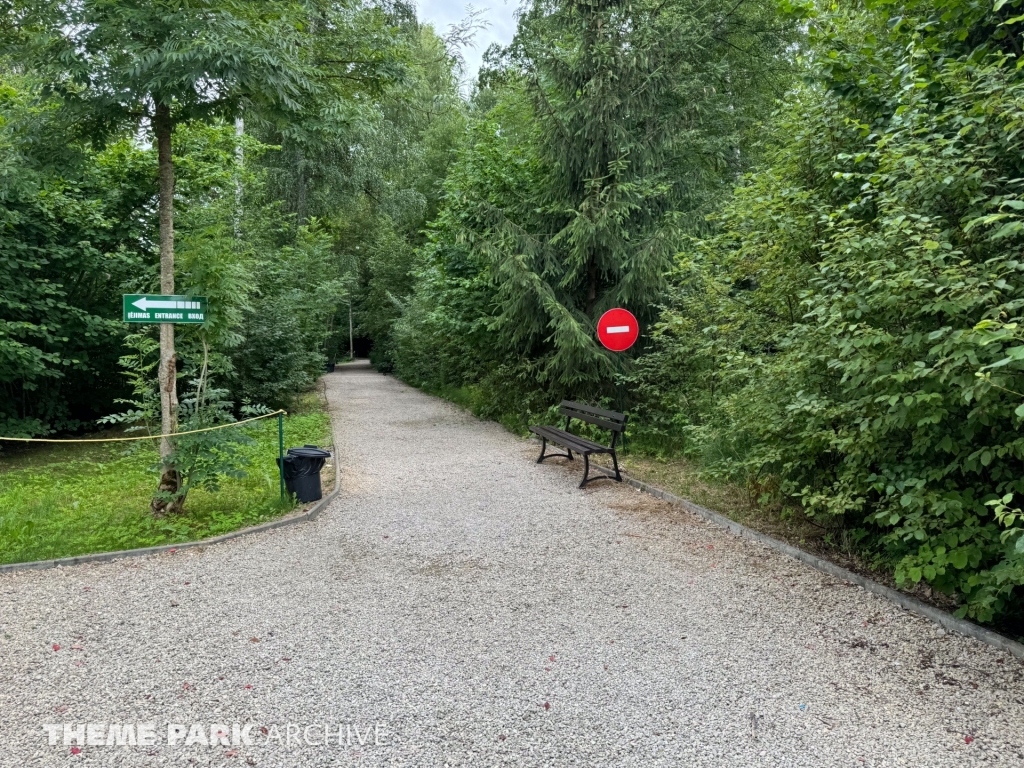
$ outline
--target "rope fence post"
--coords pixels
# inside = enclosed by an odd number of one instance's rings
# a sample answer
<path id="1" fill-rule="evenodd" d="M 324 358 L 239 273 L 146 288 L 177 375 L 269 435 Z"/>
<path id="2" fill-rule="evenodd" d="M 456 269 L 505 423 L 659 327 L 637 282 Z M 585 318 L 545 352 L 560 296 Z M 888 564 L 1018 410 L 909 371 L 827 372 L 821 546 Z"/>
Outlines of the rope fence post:
<path id="1" fill-rule="evenodd" d="M 278 428 L 279 450 L 278 464 L 279 468 L 280 496 L 282 500 L 285 498 L 285 488 L 284 467 L 283 463 L 284 453 L 283 426 L 283 413 L 278 413 Z"/>

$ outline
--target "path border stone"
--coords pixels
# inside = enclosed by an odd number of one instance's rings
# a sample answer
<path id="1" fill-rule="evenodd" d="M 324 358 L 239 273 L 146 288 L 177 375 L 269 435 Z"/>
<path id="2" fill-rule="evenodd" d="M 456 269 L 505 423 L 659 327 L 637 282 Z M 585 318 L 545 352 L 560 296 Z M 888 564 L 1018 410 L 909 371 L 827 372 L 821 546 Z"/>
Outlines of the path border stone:
<path id="1" fill-rule="evenodd" d="M 645 493 L 680 506 L 692 513 L 728 530 L 739 537 L 749 539 L 793 558 L 823 572 L 885 598 L 906 610 L 931 620 L 947 631 L 970 637 L 1024 660 L 1024 644 L 925 603 L 911 596 L 881 584 L 777 539 L 747 527 L 721 514 L 622 473 L 623 482 Z M 612 477 L 605 467 L 596 464 L 593 468 L 604 472 L 607 476 Z"/>
<path id="2" fill-rule="evenodd" d="M 339 495 L 341 488 L 340 462 L 335 446 L 334 457 L 335 480 L 333 490 L 325 497 L 303 512 L 265 523 L 214 537 L 201 540 L 136 549 L 87 554 L 65 558 L 0 565 L 0 574 L 26 570 L 40 570 L 98 562 L 108 562 L 125 558 L 142 557 L 167 552 L 208 546 L 232 540 L 244 536 L 315 520 L 327 506 Z"/>

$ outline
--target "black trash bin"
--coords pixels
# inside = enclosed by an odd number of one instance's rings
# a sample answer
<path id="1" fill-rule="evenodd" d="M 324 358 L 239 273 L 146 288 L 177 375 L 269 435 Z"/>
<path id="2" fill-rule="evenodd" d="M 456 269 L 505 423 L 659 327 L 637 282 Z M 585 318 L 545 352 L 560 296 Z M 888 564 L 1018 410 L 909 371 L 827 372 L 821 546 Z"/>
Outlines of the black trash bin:
<path id="1" fill-rule="evenodd" d="M 320 478 L 320 472 L 327 458 L 331 457 L 331 452 L 307 445 L 301 448 L 289 448 L 285 457 L 283 465 L 286 489 L 290 494 L 294 494 L 299 502 L 308 502 L 322 499 L 322 488 Z"/>

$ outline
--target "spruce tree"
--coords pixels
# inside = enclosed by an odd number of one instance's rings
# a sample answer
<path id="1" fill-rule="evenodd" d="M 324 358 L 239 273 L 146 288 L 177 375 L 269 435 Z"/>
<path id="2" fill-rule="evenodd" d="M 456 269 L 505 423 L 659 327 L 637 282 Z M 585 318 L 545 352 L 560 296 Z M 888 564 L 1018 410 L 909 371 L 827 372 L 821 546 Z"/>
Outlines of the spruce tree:
<path id="1" fill-rule="evenodd" d="M 544 376 L 564 389 L 597 392 L 615 368 L 611 358 L 596 342 L 596 320 L 614 305 L 628 308 L 644 322 L 652 318 L 683 231 L 698 224 L 716 194 L 735 179 L 745 159 L 736 147 L 758 111 L 771 101 L 788 65 L 783 52 L 794 35 L 793 24 L 778 17 L 773 6 L 759 0 L 729 4 L 711 4 L 687 0 L 537 0 L 522 19 L 517 37 L 505 54 L 503 80 L 513 80 L 532 110 L 534 154 L 540 168 L 535 189 L 524 190 L 523 203 L 480 203 L 479 220 L 485 222 L 485 238 L 471 238 L 490 261 L 497 284 L 500 311 L 495 326 L 516 350 L 544 360 Z"/>

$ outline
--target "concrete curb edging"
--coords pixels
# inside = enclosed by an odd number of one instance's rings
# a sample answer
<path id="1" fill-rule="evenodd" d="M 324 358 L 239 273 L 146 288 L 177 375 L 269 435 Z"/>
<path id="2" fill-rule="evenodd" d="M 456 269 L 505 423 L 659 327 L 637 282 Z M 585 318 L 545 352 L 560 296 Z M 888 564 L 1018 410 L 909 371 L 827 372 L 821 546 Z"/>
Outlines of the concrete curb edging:
<path id="1" fill-rule="evenodd" d="M 341 475 L 336 449 L 334 457 L 335 470 L 335 481 L 333 490 L 309 509 L 299 514 L 202 540 L 128 550 L 88 554 L 65 558 L 0 565 L 0 574 L 26 570 L 41 570 L 97 562 L 108 562 L 125 558 L 142 557 L 160 553 L 208 546 L 241 537 L 316 519 L 326 507 L 339 495 Z"/>
<path id="2" fill-rule="evenodd" d="M 755 541 L 769 548 L 789 556 L 818 570 L 855 585 L 889 600 L 904 609 L 933 621 L 945 630 L 975 639 L 1024 660 L 1024 645 L 1000 634 L 955 616 L 947 612 L 929 605 L 913 597 L 883 585 L 781 541 L 749 528 L 718 513 L 651 485 L 634 479 L 623 474 L 623 482 L 650 495 L 681 506 L 692 513 L 728 530 L 739 537 Z"/>

